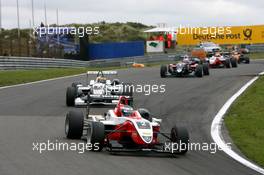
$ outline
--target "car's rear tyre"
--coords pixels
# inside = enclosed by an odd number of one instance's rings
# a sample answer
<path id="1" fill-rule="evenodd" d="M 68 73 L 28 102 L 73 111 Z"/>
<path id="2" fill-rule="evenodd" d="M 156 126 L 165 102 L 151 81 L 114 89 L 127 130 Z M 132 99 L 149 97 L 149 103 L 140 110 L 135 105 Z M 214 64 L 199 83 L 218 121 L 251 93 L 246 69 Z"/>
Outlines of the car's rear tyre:
<path id="1" fill-rule="evenodd" d="M 196 69 L 195 70 L 195 76 L 198 77 L 203 77 L 203 66 L 201 65 L 197 65 Z"/>
<path id="2" fill-rule="evenodd" d="M 71 86 L 77 88 L 78 85 L 81 85 L 81 83 L 77 82 L 73 82 Z"/>
<path id="3" fill-rule="evenodd" d="M 209 64 L 207 63 L 203 63 L 203 74 L 205 75 L 209 75 L 210 74 L 209 71 Z"/>
<path id="4" fill-rule="evenodd" d="M 122 95 L 127 96 L 131 96 L 132 98 L 133 94 L 133 88 L 132 84 L 128 83 L 124 83 L 123 86 L 123 91 Z"/>
<path id="5" fill-rule="evenodd" d="M 230 59 L 226 59 L 225 64 L 226 69 L 227 68 L 231 68 L 231 66 Z"/>
<path id="6" fill-rule="evenodd" d="M 103 123 L 99 122 L 92 122 L 88 124 L 87 131 L 87 142 L 88 144 L 92 144 L 92 151 L 100 152 L 103 149 L 104 145 L 105 133 L 105 128 Z"/>
<path id="7" fill-rule="evenodd" d="M 143 118 L 151 122 L 152 122 L 152 118 L 149 111 L 147 109 L 141 108 L 139 109 L 138 110 L 138 111 Z"/>
<path id="8" fill-rule="evenodd" d="M 65 133 L 67 138 L 72 139 L 80 139 L 82 137 L 83 131 L 84 120 L 83 113 L 79 111 L 69 111 L 71 112 L 67 113 L 65 123 Z"/>
<path id="9" fill-rule="evenodd" d="M 112 87 L 113 86 L 121 84 L 120 80 L 118 79 L 114 79 L 111 83 Z"/>
<path id="10" fill-rule="evenodd" d="M 232 59 L 230 60 L 232 67 L 232 68 L 236 68 L 238 65 L 237 64 L 237 60 L 236 59 Z"/>
<path id="11" fill-rule="evenodd" d="M 77 93 L 77 89 L 74 87 L 68 87 L 66 93 L 66 105 L 69 106 L 74 106 L 75 102 L 75 100 Z"/>
<path id="12" fill-rule="evenodd" d="M 161 65 L 160 72 L 160 74 L 161 78 L 165 78 L 167 74 L 167 66 L 165 65 Z"/>
<path id="13" fill-rule="evenodd" d="M 186 128 L 184 127 L 178 127 L 174 126 L 171 130 L 171 133 L 170 138 L 172 142 L 177 144 L 177 149 L 178 147 L 177 153 L 180 154 L 186 154 L 188 152 L 189 140 L 189 134 Z"/>
<path id="14" fill-rule="evenodd" d="M 245 57 L 245 62 L 246 64 L 250 64 L 250 58 L 249 57 Z"/>

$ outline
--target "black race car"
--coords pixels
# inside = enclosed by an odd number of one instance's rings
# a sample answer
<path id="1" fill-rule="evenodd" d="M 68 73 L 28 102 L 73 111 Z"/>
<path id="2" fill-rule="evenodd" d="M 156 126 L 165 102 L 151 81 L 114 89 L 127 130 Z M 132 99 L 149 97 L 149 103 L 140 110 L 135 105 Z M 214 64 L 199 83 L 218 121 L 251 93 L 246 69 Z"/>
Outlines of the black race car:
<path id="1" fill-rule="evenodd" d="M 161 78 L 166 78 L 164 77 L 171 76 L 182 77 L 187 76 L 191 74 L 193 74 L 197 77 L 203 77 L 203 75 L 209 75 L 209 64 L 205 62 L 204 64 L 199 58 L 193 58 L 186 55 L 181 58 L 183 58 L 182 61 L 181 61 L 177 63 L 166 65 L 162 65 L 160 69 L 160 74 Z"/>

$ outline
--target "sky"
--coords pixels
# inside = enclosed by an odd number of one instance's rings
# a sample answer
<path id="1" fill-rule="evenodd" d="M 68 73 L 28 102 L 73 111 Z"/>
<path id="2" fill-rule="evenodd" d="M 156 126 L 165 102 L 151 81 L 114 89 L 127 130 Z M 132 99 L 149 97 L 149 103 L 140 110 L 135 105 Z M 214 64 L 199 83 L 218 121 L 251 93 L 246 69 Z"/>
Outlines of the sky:
<path id="1" fill-rule="evenodd" d="M 138 22 L 150 25 L 156 25 L 159 23 L 166 23 L 168 27 L 185 26 L 197 27 L 212 26 L 228 26 L 247 25 L 264 24 L 263 12 L 264 10 L 264 0 L 184 0 L 34 0 L 35 26 L 45 21 L 44 14 L 44 2 L 46 1 L 47 11 L 47 18 L 48 24 L 52 24 L 56 23 L 56 9 L 59 8 L 59 24 L 80 23 L 90 23 L 103 21 L 110 22 L 125 22 L 129 21 L 134 22 Z M 0 0 L 2 3 L 2 28 L 17 28 L 17 15 L 16 0 Z M 21 28 L 29 28 L 32 21 L 31 0 L 18 0 L 19 2 L 20 24 Z"/>

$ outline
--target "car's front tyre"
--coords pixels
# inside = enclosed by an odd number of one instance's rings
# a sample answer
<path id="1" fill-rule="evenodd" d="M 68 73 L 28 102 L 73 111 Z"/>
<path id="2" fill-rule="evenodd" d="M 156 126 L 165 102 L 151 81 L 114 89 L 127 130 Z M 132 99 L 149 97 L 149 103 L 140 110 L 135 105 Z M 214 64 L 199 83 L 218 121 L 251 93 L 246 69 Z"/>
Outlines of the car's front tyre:
<path id="1" fill-rule="evenodd" d="M 231 68 L 231 66 L 230 59 L 226 59 L 225 64 L 226 69 L 227 68 Z"/>
<path id="2" fill-rule="evenodd" d="M 100 152 L 103 148 L 104 146 L 105 132 L 105 128 L 103 123 L 99 122 L 92 122 L 88 124 L 87 129 L 87 143 L 92 145 L 92 151 Z"/>
<path id="3" fill-rule="evenodd" d="M 161 65 L 160 72 L 160 74 L 161 78 L 165 78 L 167 74 L 167 66 L 165 65 Z"/>
<path id="4" fill-rule="evenodd" d="M 195 76 L 198 77 L 203 77 L 203 69 L 202 65 L 197 65 L 196 69 L 195 70 Z"/>
<path id="5" fill-rule="evenodd" d="M 236 68 L 238 65 L 236 64 L 238 64 L 236 59 L 232 58 L 230 61 L 232 66 L 232 68 Z"/>
<path id="6" fill-rule="evenodd" d="M 177 149 L 178 147 L 177 153 L 180 154 L 186 154 L 188 152 L 189 140 L 189 134 L 186 128 L 184 127 L 179 127 L 173 126 L 175 127 L 172 127 L 171 131 L 170 138 L 172 142 L 177 144 Z"/>
<path id="7" fill-rule="evenodd" d="M 70 139 L 80 139 L 82 137 L 83 133 L 84 120 L 83 113 L 79 111 L 69 111 L 71 112 L 67 113 L 65 123 L 65 133 L 67 138 Z"/>
<path id="8" fill-rule="evenodd" d="M 246 64 L 250 64 L 250 58 L 249 57 L 245 57 L 245 62 Z"/>
<path id="9" fill-rule="evenodd" d="M 69 106 L 74 106 L 75 102 L 76 94 L 77 96 L 77 91 L 76 87 L 68 87 L 66 93 L 66 105 Z"/>
<path id="10" fill-rule="evenodd" d="M 203 63 L 203 74 L 207 76 L 207 75 L 211 74 L 209 72 L 209 64 L 207 63 Z"/>

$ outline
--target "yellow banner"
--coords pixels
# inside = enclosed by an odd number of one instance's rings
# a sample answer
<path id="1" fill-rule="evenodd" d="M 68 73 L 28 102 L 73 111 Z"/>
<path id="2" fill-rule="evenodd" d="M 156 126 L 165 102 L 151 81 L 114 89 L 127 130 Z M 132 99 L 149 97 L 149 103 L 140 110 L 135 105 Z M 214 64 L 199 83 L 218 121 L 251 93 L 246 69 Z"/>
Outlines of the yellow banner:
<path id="1" fill-rule="evenodd" d="M 264 25 L 257 25 L 253 26 L 247 26 L 215 27 L 210 27 L 188 28 L 183 28 L 180 32 L 180 29 L 177 35 L 177 41 L 178 45 L 196 45 L 200 43 L 200 42 L 209 41 L 219 44 L 255 44 L 264 43 Z"/>

